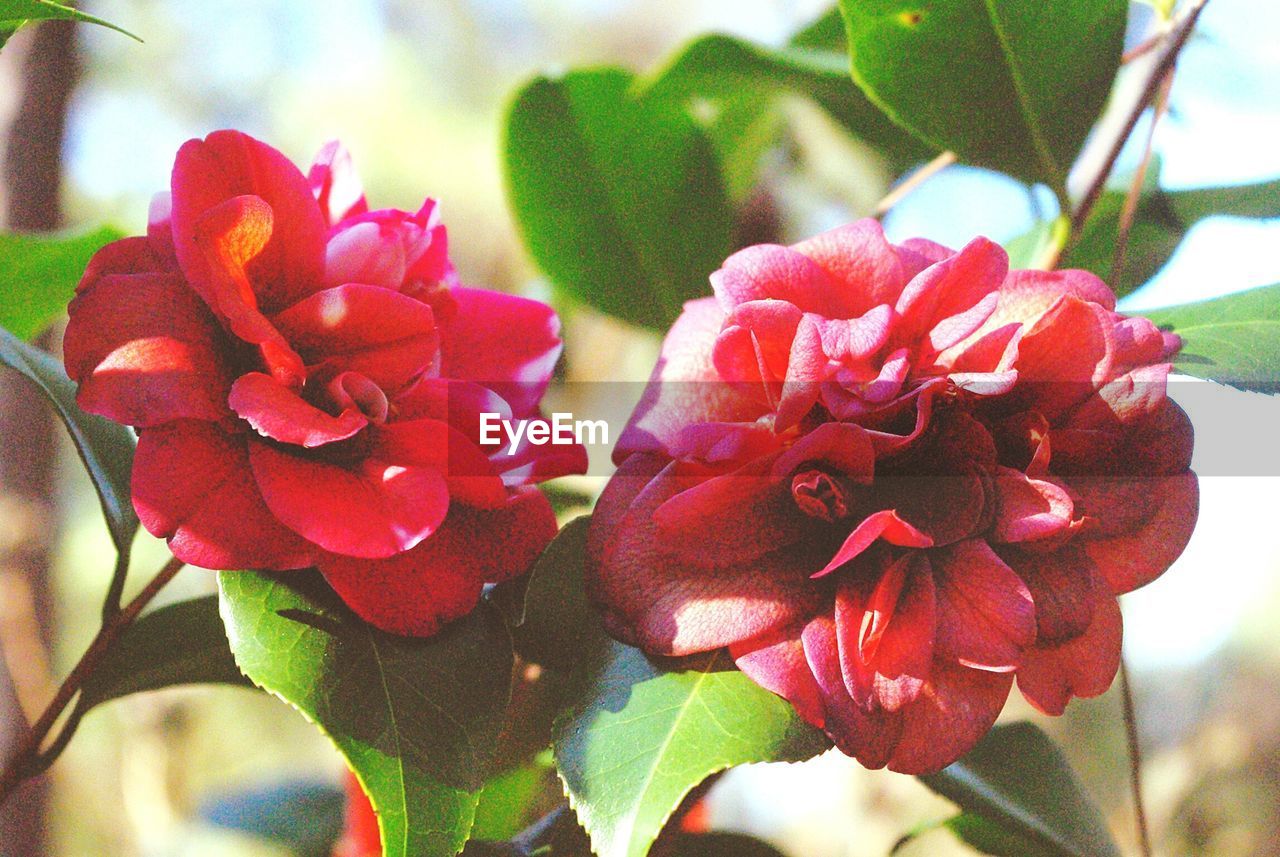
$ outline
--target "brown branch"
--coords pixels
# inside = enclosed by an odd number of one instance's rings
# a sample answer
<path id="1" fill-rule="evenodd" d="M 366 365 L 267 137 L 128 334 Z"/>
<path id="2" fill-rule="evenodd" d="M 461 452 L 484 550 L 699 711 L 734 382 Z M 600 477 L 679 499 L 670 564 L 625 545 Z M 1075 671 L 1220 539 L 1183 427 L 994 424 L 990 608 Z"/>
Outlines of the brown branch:
<path id="1" fill-rule="evenodd" d="M 1113 139 L 1101 166 L 1089 182 L 1083 195 L 1072 216 L 1073 237 L 1077 236 L 1087 220 L 1102 192 L 1128 139 L 1148 106 L 1152 102 L 1193 31 L 1196 23 L 1208 0 L 1190 0 L 1185 11 L 1163 39 L 1160 51 L 1143 85 L 1140 95 L 1128 113 L 1120 130 Z"/>
<path id="2" fill-rule="evenodd" d="M 1144 806 L 1141 769 L 1141 755 L 1134 702 L 1126 664 L 1121 657 L 1119 673 L 1124 721 L 1129 752 L 1130 783 L 1134 807 L 1140 854 L 1144 857 L 1153 857 L 1147 819 Z"/>
<path id="3" fill-rule="evenodd" d="M 1132 179 L 1120 213 L 1110 274 L 1112 282 L 1118 284 L 1122 276 L 1129 237 L 1153 152 L 1153 145 L 1156 128 L 1167 111 L 1169 98 L 1175 67 L 1171 67 L 1163 80 L 1156 97 L 1152 119 L 1146 135 L 1143 156 Z"/>
<path id="4" fill-rule="evenodd" d="M 23 780 L 31 775 L 33 765 L 39 761 L 41 746 L 53 727 L 118 639 L 132 624 L 141 612 L 172 579 L 186 563 L 172 557 L 134 599 L 101 628 L 88 648 L 60 687 L 49 705 L 33 725 L 25 740 L 0 777 L 0 803 L 4 802 Z"/>

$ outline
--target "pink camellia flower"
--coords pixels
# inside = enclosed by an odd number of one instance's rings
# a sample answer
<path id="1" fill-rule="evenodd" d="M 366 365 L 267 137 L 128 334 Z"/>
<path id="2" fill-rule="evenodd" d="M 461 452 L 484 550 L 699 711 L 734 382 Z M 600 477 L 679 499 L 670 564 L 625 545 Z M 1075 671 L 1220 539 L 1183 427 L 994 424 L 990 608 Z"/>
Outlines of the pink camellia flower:
<path id="1" fill-rule="evenodd" d="M 1188 469 L 1193 435 L 1184 413 L 1166 395 L 1167 359 L 1179 343 L 1145 320 L 1117 315 L 1113 293 L 1085 271 L 1010 271 L 1004 250 L 980 237 L 957 252 L 921 239 L 890 245 L 875 221 L 861 221 L 790 247 L 759 245 L 734 254 L 712 278 L 715 296 L 690 302 L 666 338 L 658 366 L 615 452 L 620 468 L 598 504 L 589 540 L 588 584 L 613 636 L 657 655 L 681 655 L 727 647 L 741 669 L 761 685 L 787 698 L 801 715 L 865 765 L 913 773 L 934 772 L 960 757 L 990 728 L 1016 679 L 1025 698 L 1042 711 L 1060 714 L 1071 697 L 1099 695 L 1111 684 L 1120 658 L 1121 618 L 1115 597 L 1160 576 L 1185 547 L 1197 515 L 1197 480 Z"/>
<path id="2" fill-rule="evenodd" d="M 532 300 L 459 286 L 433 200 L 416 212 L 369 210 L 345 151 L 331 143 L 306 177 L 278 151 L 239 132 L 221 131 L 183 145 L 176 158 L 170 193 L 155 198 L 148 235 L 111 243 L 92 259 L 69 310 L 64 359 L 83 408 L 139 429 L 133 476 L 133 503 L 147 531 L 167 539 L 175 557 L 205 568 L 281 570 L 316 566 L 351 608 L 378 628 L 423 636 L 474 608 L 484 585 L 524 572 L 557 530 L 550 504 L 530 483 L 586 468 L 582 447 L 480 444 L 480 412 L 515 420 L 533 419 L 559 353 L 558 320 L 550 308 Z"/>

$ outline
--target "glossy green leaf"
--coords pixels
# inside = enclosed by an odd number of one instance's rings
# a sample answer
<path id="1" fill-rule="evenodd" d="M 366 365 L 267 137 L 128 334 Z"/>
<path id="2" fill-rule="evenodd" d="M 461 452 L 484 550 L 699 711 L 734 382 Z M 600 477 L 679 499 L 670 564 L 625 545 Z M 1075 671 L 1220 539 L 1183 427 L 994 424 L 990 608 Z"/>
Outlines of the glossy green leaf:
<path id="1" fill-rule="evenodd" d="M 1280 283 L 1204 301 L 1141 312 L 1161 327 L 1172 330 L 1182 337 L 1183 345 L 1175 360 L 1174 370 L 1248 390 L 1274 393 L 1280 390 Z"/>
<path id="2" fill-rule="evenodd" d="M 324 732 L 346 758 L 376 807 L 386 857 L 430 857 L 456 854 L 466 842 L 509 698 L 512 653 L 509 636 L 497 612 L 486 605 L 429 639 L 413 639 L 378 632 L 350 612 L 315 572 L 293 572 L 276 577 L 250 572 L 224 572 L 219 575 L 221 612 L 238 665 L 255 683 L 293 705 Z"/>
<path id="3" fill-rule="evenodd" d="M 131 503 L 130 480 L 134 443 L 133 436 L 127 428 L 100 417 L 83 412 L 75 403 L 75 385 L 67 378 L 60 361 L 0 328 L 0 362 L 16 370 L 34 383 L 52 404 L 68 430 L 98 494 L 112 539 L 121 554 L 126 554 L 139 524 Z"/>
<path id="4" fill-rule="evenodd" d="M 958 804 L 968 814 L 975 815 L 1001 828 L 1006 835 L 996 839 L 992 833 L 983 840 L 989 843 L 1025 840 L 1033 850 L 1022 851 L 1026 855 L 1053 855 L 1057 857 L 1119 857 L 1119 852 L 1100 813 L 1052 740 L 1033 724 L 1022 722 L 994 727 L 965 757 L 938 773 L 919 777 L 927 786 Z M 974 827 L 977 838 L 989 830 Z"/>
<path id="5" fill-rule="evenodd" d="M 500 585 L 501 599 L 514 601 L 512 631 L 518 651 L 527 660 L 560 669 L 572 669 L 581 663 L 585 654 L 599 648 L 605 639 L 597 615 L 586 597 L 583 579 L 586 542 L 592 516 L 585 515 L 568 522 L 541 555 L 522 586 L 522 592 L 512 592 L 512 584 Z"/>
<path id="6" fill-rule="evenodd" d="M 1025 180 L 1045 182 L 1065 198 L 1065 178 L 1089 131 L 1104 106 L 1120 61 L 1128 3 L 1120 0 L 842 0 L 853 77 L 871 99 L 904 128 L 941 149 L 951 149 L 963 162 L 1000 170 Z"/>
<path id="7" fill-rule="evenodd" d="M 112 23 L 69 6 L 49 0 L 0 0 L 0 27 L 11 26 L 15 29 L 24 22 L 30 20 L 71 20 L 98 25 L 114 30 L 138 41 L 142 41 L 139 37 Z"/>
<path id="8" fill-rule="evenodd" d="M 756 685 L 736 668 L 722 651 L 677 661 L 653 661 L 638 650 L 611 640 L 584 669 L 569 705 L 557 721 L 553 746 L 557 765 L 571 802 L 599 857 L 642 857 L 686 794 L 712 773 L 744 763 L 803 760 L 830 746 L 823 735 L 800 720 L 788 702 Z"/>
<path id="9" fill-rule="evenodd" d="M 707 279 L 731 249 L 733 218 L 711 140 L 683 106 L 670 100 L 646 98 L 633 92 L 633 75 L 620 69 L 573 71 L 559 78 L 537 77 L 519 92 L 508 115 L 505 138 L 505 166 L 510 201 L 530 255 L 558 288 L 577 300 L 632 323 L 665 330 L 678 315 L 684 301 L 709 293 Z"/>
<path id="10" fill-rule="evenodd" d="M 722 102 L 746 92 L 761 93 L 789 92 L 813 99 L 856 136 L 887 156 L 895 165 L 904 166 L 932 156 L 937 150 L 911 137 L 892 122 L 849 81 L 847 56 L 834 50 L 795 46 L 771 49 L 725 35 L 714 34 L 695 39 L 680 50 L 665 66 L 644 79 L 640 86 L 652 98 Z"/>
<path id="11" fill-rule="evenodd" d="M 126 695 L 182 684 L 211 683 L 254 687 L 236 665 L 219 612 L 217 596 L 206 596 L 161 607 L 141 617 L 124 633 L 83 686 L 80 705 L 86 709 Z"/>
<path id="12" fill-rule="evenodd" d="M 124 236 L 108 226 L 84 233 L 64 235 L 40 235 L 0 233 L 0 294 L 5 298 L 0 304 L 0 325 L 22 339 L 30 339 L 63 315 L 90 258 L 102 246 Z"/>

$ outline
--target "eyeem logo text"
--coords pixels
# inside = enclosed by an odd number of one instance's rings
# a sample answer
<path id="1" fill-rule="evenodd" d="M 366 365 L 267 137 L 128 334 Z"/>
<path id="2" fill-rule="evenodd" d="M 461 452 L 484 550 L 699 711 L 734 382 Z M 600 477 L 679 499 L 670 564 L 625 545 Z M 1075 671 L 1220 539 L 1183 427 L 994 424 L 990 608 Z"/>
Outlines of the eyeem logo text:
<path id="1" fill-rule="evenodd" d="M 507 420 L 497 413 L 481 412 L 480 417 L 480 443 L 485 444 L 496 444 L 508 441 L 507 455 L 514 455 L 522 440 L 534 445 L 609 444 L 609 427 L 605 420 L 574 420 L 571 413 L 554 412 L 551 420 Z"/>

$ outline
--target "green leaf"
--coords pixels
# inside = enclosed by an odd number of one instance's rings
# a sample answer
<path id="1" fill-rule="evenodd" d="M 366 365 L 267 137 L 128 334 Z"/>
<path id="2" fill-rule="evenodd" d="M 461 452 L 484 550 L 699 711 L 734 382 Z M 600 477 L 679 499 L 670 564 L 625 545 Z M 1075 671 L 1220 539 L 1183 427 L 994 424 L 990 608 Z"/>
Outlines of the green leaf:
<path id="1" fill-rule="evenodd" d="M 18 371 L 36 385 L 52 404 L 68 430 L 98 494 L 113 542 L 120 553 L 126 556 L 139 524 L 131 503 L 130 480 L 134 442 L 131 432 L 125 427 L 79 409 L 75 402 L 75 385 L 67 377 L 59 361 L 48 354 L 22 341 L 5 330 L 0 329 L 0 362 Z"/>
<path id="2" fill-rule="evenodd" d="M 1280 283 L 1204 301 L 1141 312 L 1160 327 L 1171 329 L 1183 338 L 1183 346 L 1174 361 L 1177 371 L 1247 390 L 1275 393 L 1280 387 Z"/>
<path id="3" fill-rule="evenodd" d="M 30 339 L 62 315 L 75 292 L 75 288 L 91 257 L 102 246 L 124 236 L 111 227 L 102 227 L 92 231 L 67 235 L 41 235 L 0 233 L 0 293 L 6 297 L 0 305 L 0 325 L 23 339 Z"/>
<path id="4" fill-rule="evenodd" d="M 122 636 L 84 684 L 79 703 L 84 709 L 127 695 L 181 684 L 214 683 L 248 687 L 253 686 L 236 665 L 219 612 L 217 597 L 211 595 L 161 607 L 141 617 Z"/>
<path id="5" fill-rule="evenodd" d="M 830 746 L 823 735 L 800 720 L 788 702 L 756 685 L 721 651 L 678 661 L 655 661 L 633 648 L 611 640 L 584 669 L 570 704 L 557 721 L 553 747 L 558 768 L 571 802 L 599 857 L 642 857 L 686 794 L 710 774 L 740 764 L 771 761 L 795 761 L 809 758 Z"/>
<path id="6" fill-rule="evenodd" d="M 968 163 L 1000 170 L 1025 180 L 1046 182 L 1064 199 L 1066 175 L 1107 98 L 1119 64 L 1126 24 L 1127 0 L 887 0 L 839 0 L 845 20 L 853 77 L 871 99 L 908 131 Z"/>
<path id="7" fill-rule="evenodd" d="M 509 698 L 512 653 L 509 636 L 496 611 L 486 604 L 430 639 L 412 639 L 379 632 L 348 611 L 315 572 L 293 572 L 277 577 L 251 572 L 219 573 L 221 611 L 238 665 L 255 683 L 293 705 L 328 736 L 350 764 L 376 808 L 386 857 L 431 857 L 456 854 L 466 842 Z"/>
<path id="8" fill-rule="evenodd" d="M 498 590 L 500 600 L 517 602 L 517 606 L 511 610 L 514 640 L 520 655 L 530 661 L 564 670 L 572 669 L 581 664 L 585 654 L 600 649 L 605 638 L 598 618 L 585 593 L 584 576 L 585 551 L 591 516 L 586 514 L 567 523 L 540 556 L 523 585 L 523 592 L 515 592 L 512 584 L 501 584 Z"/>
<path id="9" fill-rule="evenodd" d="M 116 25 L 97 17 L 68 6 L 47 0 L 0 0 L 0 27 L 12 26 L 14 30 L 27 20 L 43 20 L 54 19 L 71 20 L 98 25 L 115 31 L 141 42 L 139 37 Z"/>
<path id="10" fill-rule="evenodd" d="M 758 94 L 790 92 L 813 99 L 851 132 L 885 154 L 896 165 L 905 166 L 928 157 L 937 151 L 903 132 L 849 82 L 847 56 L 834 50 L 806 47 L 767 48 L 726 35 L 714 34 L 695 39 L 682 48 L 665 66 L 641 81 L 640 86 L 649 97 L 689 102 L 694 99 L 725 102 L 746 92 Z"/>
<path id="11" fill-rule="evenodd" d="M 927 786 L 958 804 L 966 813 L 976 815 L 1002 829 L 1013 842 L 1024 841 L 1037 850 L 1022 850 L 1021 855 L 1054 855 L 1058 857 L 1119 857 L 1119 852 L 1102 817 L 1053 741 L 1032 723 L 1020 722 L 993 728 L 965 757 L 938 773 L 919 777 Z M 989 843 L 1007 840 L 993 836 L 982 840 Z"/>
<path id="12" fill-rule="evenodd" d="M 516 835 L 532 820 L 530 816 L 531 810 L 543 793 L 551 774 L 549 764 L 535 761 L 499 774 L 485 785 L 480 795 L 472 835 L 475 839 L 496 840 L 506 840 Z"/>
<path id="13" fill-rule="evenodd" d="M 519 92 L 507 117 L 505 140 L 506 175 L 510 201 L 529 253 L 556 286 L 574 298 L 632 323 L 665 330 L 680 312 L 684 301 L 710 293 L 707 278 L 731 250 L 733 219 L 712 143 L 681 104 L 643 97 L 632 92 L 633 75 L 620 69 L 573 71 L 559 78 L 537 77 Z"/>

